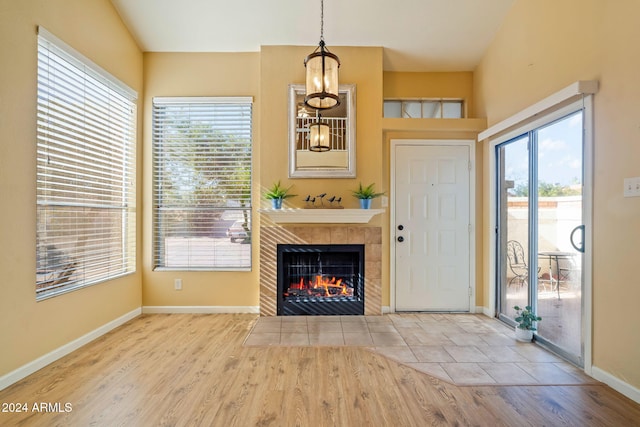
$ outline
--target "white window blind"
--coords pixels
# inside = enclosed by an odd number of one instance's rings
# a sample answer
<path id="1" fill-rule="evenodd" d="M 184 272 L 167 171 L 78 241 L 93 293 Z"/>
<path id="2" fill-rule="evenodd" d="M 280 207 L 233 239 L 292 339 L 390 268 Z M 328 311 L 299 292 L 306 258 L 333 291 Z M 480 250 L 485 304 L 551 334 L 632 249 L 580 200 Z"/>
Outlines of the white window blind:
<path id="1" fill-rule="evenodd" d="M 246 270 L 251 268 L 252 102 L 251 98 L 153 98 L 154 220 L 154 268 L 185 270 Z"/>
<path id="2" fill-rule="evenodd" d="M 38 43 L 37 108 L 37 234 L 36 297 L 41 299 L 124 275 L 135 271 L 136 202 L 135 163 L 136 119 L 136 93 L 42 28 L 39 28 Z"/>

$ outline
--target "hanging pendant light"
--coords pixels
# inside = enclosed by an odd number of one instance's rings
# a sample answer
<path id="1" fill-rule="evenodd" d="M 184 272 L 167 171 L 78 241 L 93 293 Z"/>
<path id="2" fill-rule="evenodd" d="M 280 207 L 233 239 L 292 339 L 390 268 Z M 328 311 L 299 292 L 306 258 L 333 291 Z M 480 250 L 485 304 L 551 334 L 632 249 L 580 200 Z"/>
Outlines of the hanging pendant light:
<path id="1" fill-rule="evenodd" d="M 325 152 L 331 150 L 330 143 L 330 129 L 329 125 L 321 121 L 321 117 L 316 110 L 316 122 L 309 125 L 309 150 L 316 152 Z"/>
<path id="2" fill-rule="evenodd" d="M 340 104 L 339 95 L 338 72 L 340 64 L 339 58 L 327 49 L 324 41 L 323 32 L 323 0 L 321 0 L 321 32 L 319 45 L 317 49 L 305 58 L 304 63 L 306 70 L 306 95 L 304 101 L 307 106 L 316 109 L 327 109 L 335 107 Z"/>

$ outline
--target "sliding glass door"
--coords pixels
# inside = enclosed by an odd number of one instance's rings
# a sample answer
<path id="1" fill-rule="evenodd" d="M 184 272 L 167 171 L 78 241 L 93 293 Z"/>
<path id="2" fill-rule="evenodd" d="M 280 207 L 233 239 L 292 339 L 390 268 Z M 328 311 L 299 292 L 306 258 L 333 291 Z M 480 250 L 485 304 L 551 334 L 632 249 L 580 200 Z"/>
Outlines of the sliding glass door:
<path id="1" fill-rule="evenodd" d="M 514 306 L 526 306 L 529 302 L 529 200 L 528 196 L 529 180 L 529 136 L 525 134 L 499 146 L 498 150 L 499 180 L 500 207 L 498 218 L 501 229 L 499 247 L 503 255 L 497 259 L 504 261 L 500 270 L 500 314 L 508 319 L 513 319 L 515 315 Z"/>
<path id="2" fill-rule="evenodd" d="M 583 148 L 583 113 L 580 109 L 543 124 L 496 146 L 497 179 L 499 196 L 497 201 L 498 297 L 499 317 L 513 325 L 514 305 L 531 305 L 543 319 L 538 325 L 537 339 L 577 365 L 583 366 L 583 276 L 582 272 L 584 247 L 583 194 L 584 161 Z"/>

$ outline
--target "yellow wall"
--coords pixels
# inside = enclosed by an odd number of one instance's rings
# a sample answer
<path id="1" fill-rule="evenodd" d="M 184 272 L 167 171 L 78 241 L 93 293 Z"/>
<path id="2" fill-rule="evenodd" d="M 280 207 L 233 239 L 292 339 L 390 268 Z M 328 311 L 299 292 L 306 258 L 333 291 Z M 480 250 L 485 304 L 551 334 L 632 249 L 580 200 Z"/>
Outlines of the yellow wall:
<path id="1" fill-rule="evenodd" d="M 5 374 L 139 307 L 141 302 L 140 273 L 39 302 L 35 301 L 36 159 L 36 105 L 37 25 L 42 26 L 140 93 L 142 89 L 142 55 L 109 0 L 61 0 L 0 0 L 0 55 L 3 59 L 0 68 L 0 198 L 2 205 L 0 212 L 0 270 L 2 274 L 0 308 L 0 376 Z"/>
<path id="2" fill-rule="evenodd" d="M 253 270 L 249 272 L 216 272 L 152 271 L 152 135 L 152 98 L 159 96 L 249 96 L 254 98 L 253 114 L 254 128 L 253 140 L 254 146 L 254 177 L 259 177 L 258 163 L 260 142 L 260 97 L 259 90 L 260 57 L 258 53 L 144 53 L 145 109 L 143 147 L 144 164 L 143 169 L 144 178 L 143 191 L 144 206 L 143 221 L 144 228 L 143 247 L 143 306 L 257 306 L 259 297 L 258 278 L 258 229 L 254 231 L 252 248 Z M 254 178 L 253 205 L 259 204 L 258 183 Z M 184 288 L 179 291 L 174 290 L 174 278 L 182 278 Z M 254 223 L 257 214 L 254 209 Z"/>
<path id="3" fill-rule="evenodd" d="M 594 98 L 595 123 L 594 129 L 593 288 L 593 365 L 635 387 L 640 388 L 640 337 L 635 314 L 640 300 L 640 282 L 638 278 L 638 243 L 640 239 L 640 198 L 623 198 L 623 178 L 640 176 L 640 129 L 636 115 L 640 89 L 637 75 L 640 64 L 637 43 L 640 38 L 640 28 L 636 22 L 640 12 L 640 4 L 635 0 L 604 1 L 600 0 L 517 0 L 475 73 L 476 111 L 486 116 L 490 126 L 577 80 L 598 79 L 601 88 Z M 489 217 L 489 205 L 484 205 L 485 218 Z M 485 145 L 484 158 L 488 160 L 490 153 Z M 486 237 L 483 247 L 486 251 L 490 245 Z M 484 175 L 487 183 L 489 170 Z"/>
<path id="4" fill-rule="evenodd" d="M 292 191 L 300 196 L 319 194 L 325 192 L 343 197 L 343 205 L 348 208 L 358 207 L 357 199 L 351 196 L 350 189 L 355 189 L 361 180 L 364 184 L 375 182 L 378 191 L 384 191 L 380 166 L 382 162 L 381 114 L 382 104 L 382 48 L 372 47 L 331 47 L 331 51 L 341 59 L 340 76 L 340 84 L 356 84 L 356 169 L 357 177 L 353 179 L 288 179 L 288 94 L 287 89 L 290 83 L 304 83 L 305 77 L 304 58 L 316 48 L 312 46 L 263 46 L 261 50 L 261 98 L 265 101 L 261 104 L 262 118 L 261 128 L 260 179 L 263 189 L 270 186 L 275 181 L 281 180 L 283 185 L 294 185 Z M 303 207 L 302 196 L 287 200 L 291 206 Z M 267 208 L 267 201 L 262 199 L 263 206 Z"/>
<path id="5" fill-rule="evenodd" d="M 324 192 L 343 197 L 343 206 L 352 208 L 357 207 L 357 201 L 350 193 L 359 183 L 376 183 L 377 190 L 388 192 L 389 145 L 382 131 L 382 106 L 383 92 L 392 97 L 460 97 L 468 100 L 472 98 L 471 73 L 384 73 L 383 89 L 382 47 L 330 47 L 341 58 L 340 83 L 356 85 L 357 178 L 353 179 L 288 179 L 288 84 L 305 82 L 303 60 L 315 47 L 311 46 L 262 46 L 260 53 L 202 54 L 145 53 L 144 58 L 145 105 L 144 166 L 144 205 L 143 306 L 257 306 L 259 294 L 258 271 L 260 214 L 254 208 L 253 272 L 153 272 L 151 264 L 152 249 L 151 150 L 151 99 L 155 96 L 254 96 L 254 207 L 269 207 L 268 201 L 261 197 L 265 189 L 278 180 L 285 186 L 293 186 L 292 192 L 299 196 L 287 200 L 285 205 L 302 208 L 304 195 Z M 406 122 L 389 123 L 389 128 L 399 132 L 388 134 L 397 137 L 459 138 L 474 139 L 478 131 L 485 128 L 485 120 L 448 121 L 444 129 L 441 121 L 415 121 L 408 131 Z M 386 238 L 383 247 L 383 305 L 389 305 L 389 242 Z M 388 213 L 374 218 L 371 223 L 383 227 L 383 236 L 388 236 Z M 172 284 L 175 278 L 183 278 L 183 290 L 175 291 Z M 373 207 L 378 207 L 380 202 L 376 200 Z"/>
<path id="6" fill-rule="evenodd" d="M 388 188 L 390 183 L 390 148 L 392 139 L 410 139 L 443 140 L 451 139 L 476 141 L 478 132 L 486 129 L 486 119 L 473 118 L 473 73 L 469 72 L 384 72 L 384 86 L 383 95 L 384 99 L 431 98 L 459 98 L 465 100 L 468 119 L 386 119 L 382 119 L 385 187 Z M 482 246 L 483 239 L 482 214 L 483 186 L 482 178 L 483 174 L 482 153 L 481 147 L 476 147 L 476 157 L 475 161 L 476 171 L 476 204 L 475 221 L 476 256 L 475 265 L 476 307 L 481 307 L 485 305 L 483 284 L 484 270 Z M 385 258 L 389 259 L 389 253 L 384 252 Z"/>

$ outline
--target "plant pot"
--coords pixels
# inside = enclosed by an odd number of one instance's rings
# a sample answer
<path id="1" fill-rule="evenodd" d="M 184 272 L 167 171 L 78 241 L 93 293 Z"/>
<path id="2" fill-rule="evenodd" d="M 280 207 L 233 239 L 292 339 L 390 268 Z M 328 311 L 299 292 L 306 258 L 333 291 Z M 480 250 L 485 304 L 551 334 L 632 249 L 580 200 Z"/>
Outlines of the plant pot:
<path id="1" fill-rule="evenodd" d="M 274 198 L 276 199 L 271 199 L 273 209 L 281 209 L 282 207 L 282 203 L 283 199 L 281 198 Z"/>
<path id="2" fill-rule="evenodd" d="M 372 199 L 359 199 L 360 203 L 360 208 L 363 209 L 370 209 Z"/>
<path id="3" fill-rule="evenodd" d="M 533 338 L 533 331 L 531 330 L 522 329 L 517 326 L 515 326 L 515 336 L 517 341 L 524 342 L 531 342 Z"/>

